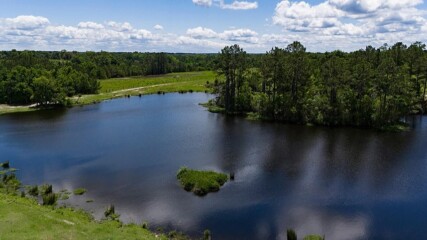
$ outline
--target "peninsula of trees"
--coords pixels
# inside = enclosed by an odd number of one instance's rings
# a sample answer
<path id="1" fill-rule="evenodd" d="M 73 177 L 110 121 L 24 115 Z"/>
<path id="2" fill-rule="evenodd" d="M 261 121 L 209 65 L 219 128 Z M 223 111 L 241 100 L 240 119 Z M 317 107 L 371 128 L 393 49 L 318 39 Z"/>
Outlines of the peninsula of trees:
<path id="1" fill-rule="evenodd" d="M 307 53 L 305 47 L 300 42 L 295 42 L 284 48 L 274 48 L 261 57 L 257 66 L 252 66 L 248 60 L 248 54 L 237 45 L 226 47 L 221 51 L 217 68 L 220 75 L 224 76 L 225 82 L 216 89 L 218 96 L 213 104 L 224 108 L 224 113 L 231 114 L 253 112 L 260 118 L 264 119 L 298 123 L 306 123 L 335 126 L 382 127 L 400 123 L 401 118 L 412 113 L 426 112 L 427 62 L 427 56 L 424 43 L 416 42 L 408 47 L 400 42 L 390 47 L 386 45 L 377 49 L 368 45 L 365 49 L 349 53 L 338 51 L 327 53 Z"/>

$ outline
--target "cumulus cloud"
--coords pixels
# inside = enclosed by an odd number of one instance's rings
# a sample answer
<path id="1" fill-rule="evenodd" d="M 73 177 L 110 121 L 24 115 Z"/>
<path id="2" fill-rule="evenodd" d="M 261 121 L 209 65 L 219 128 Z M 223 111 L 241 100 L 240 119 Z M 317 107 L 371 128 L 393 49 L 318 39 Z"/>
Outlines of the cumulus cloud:
<path id="1" fill-rule="evenodd" d="M 156 30 L 160 30 L 159 31 L 164 29 L 162 25 L 157 24 L 157 26 L 156 24 L 153 28 Z"/>
<path id="2" fill-rule="evenodd" d="M 397 9 L 416 6 L 422 3 L 424 0 L 329 0 L 328 3 L 348 12 L 359 13 L 363 13 L 372 12 L 376 11 L 380 9 Z"/>
<path id="3" fill-rule="evenodd" d="M 255 43 L 259 40 L 258 39 L 257 37 L 258 33 L 252 30 L 248 29 L 233 29 L 231 30 L 227 30 L 225 31 L 221 34 L 220 35 L 224 40 L 231 41 L 240 42 Z"/>
<path id="4" fill-rule="evenodd" d="M 155 36 L 148 30 L 135 28 L 129 23 L 120 23 L 112 21 L 104 23 L 88 22 L 81 22 L 74 26 L 57 25 L 51 24 L 47 18 L 34 16 L 19 16 L 15 18 L 10 18 L 0 19 L 0 47 L 4 49 L 17 48 L 22 47 L 39 50 L 56 50 L 64 48 L 78 49 L 85 48 L 85 50 L 95 49 L 99 47 L 108 49 L 111 43 L 121 43 L 122 46 L 134 46 L 139 43 L 155 40 Z"/>
<path id="5" fill-rule="evenodd" d="M 247 27 L 240 27 L 224 29 L 209 28 L 204 26 L 196 26 L 180 33 L 164 31 L 161 25 L 152 26 L 153 32 L 146 29 L 135 27 L 130 23 L 113 21 L 101 22 L 84 21 L 74 25 L 61 25 L 50 22 L 47 18 L 39 16 L 18 16 L 14 18 L 0 18 L 0 49 L 8 50 L 13 49 L 54 50 L 68 49 L 81 51 L 92 50 L 123 51 L 205 52 L 218 52 L 222 47 L 233 44 L 238 44 L 249 52 L 264 52 L 275 46 L 284 47 L 294 41 L 299 41 L 305 45 L 309 51 L 327 51 L 339 49 L 346 51 L 356 50 L 371 45 L 378 47 L 386 43 L 393 43 L 401 41 L 407 44 L 417 41 L 427 41 L 427 22 L 425 16 L 425 12 L 418 7 L 419 1 L 376 0 L 376 4 L 361 0 L 325 0 L 318 4 L 312 4 L 302 1 L 293 1 L 283 0 L 277 3 L 271 23 L 279 27 L 279 31 L 274 32 L 269 22 L 266 26 L 266 30 L 256 31 Z M 218 0 L 213 0 L 212 5 L 219 4 Z"/>
<path id="6" fill-rule="evenodd" d="M 195 27 L 197 28 L 192 28 L 187 30 L 187 35 L 188 35 L 193 38 L 199 39 L 208 38 L 214 38 L 218 36 L 218 35 L 214 30 L 207 28 L 199 27 Z"/>
<path id="7" fill-rule="evenodd" d="M 19 16 L 15 18 L 7 18 L 0 20 L 0 24 L 5 25 L 13 29 L 28 30 L 30 30 L 40 28 L 49 24 L 49 20 L 47 18 L 38 16 Z"/>
<path id="8" fill-rule="evenodd" d="M 198 5 L 199 6 L 210 7 L 213 5 L 220 7 L 221 9 L 240 10 L 248 10 L 257 9 L 258 7 L 258 2 L 241 1 L 235 0 L 231 3 L 227 3 L 223 0 L 192 0 L 194 4 Z"/>
<path id="9" fill-rule="evenodd" d="M 336 26 L 339 24 L 338 18 L 343 16 L 343 12 L 333 7 L 327 3 L 322 3 L 316 6 L 312 6 L 305 2 L 291 2 L 287 0 L 283 0 L 277 5 L 275 14 L 272 21 L 276 24 L 283 26 L 289 30 L 302 31 L 307 31 L 314 28 L 324 28 Z"/>
<path id="10" fill-rule="evenodd" d="M 107 23 L 107 26 L 111 28 L 116 31 L 122 32 L 131 31 L 133 28 L 130 23 L 126 22 L 122 23 L 118 23 L 113 21 L 111 21 Z"/>
<path id="11" fill-rule="evenodd" d="M 210 7 L 212 4 L 212 0 L 192 0 L 194 4 L 201 6 L 203 6 Z"/>
<path id="12" fill-rule="evenodd" d="M 105 27 L 101 24 L 100 24 L 93 22 L 80 22 L 78 25 L 79 28 L 97 29 L 102 29 Z"/>
<path id="13" fill-rule="evenodd" d="M 405 41 L 426 40 L 426 33 L 422 28 L 427 24 L 424 11 L 416 7 L 424 1 L 420 0 L 326 0 L 318 4 L 312 5 L 304 1 L 296 1 L 282 0 L 276 6 L 275 12 L 272 19 L 274 24 L 283 27 L 285 32 L 296 34 L 302 38 L 310 38 L 310 42 L 317 39 L 320 44 L 323 40 L 334 37 L 333 41 L 341 41 L 340 36 L 345 36 L 348 42 L 346 49 L 352 48 L 354 50 L 355 46 L 361 47 L 382 41 L 390 42 L 397 37 L 396 33 L 406 33 L 407 36 L 398 41 Z M 418 34 L 418 40 L 413 36 Z"/>
<path id="14" fill-rule="evenodd" d="M 89 21 L 85 22 L 81 22 L 75 25 L 59 25 L 51 23 L 47 18 L 31 16 L 19 16 L 15 18 L 0 18 L 0 49 L 9 50 L 13 48 L 18 49 L 47 50 L 62 50 L 62 49 L 83 51 L 90 50 L 129 51 L 159 51 L 182 52 L 218 52 L 222 47 L 236 43 L 240 44 L 248 48 L 260 48 L 258 33 L 249 29 L 231 29 L 220 32 L 201 26 L 193 28 L 189 28 L 183 35 L 161 31 L 152 32 L 146 29 L 133 27 L 130 23 L 126 22 L 107 21 L 102 23 Z M 160 30 L 164 29 L 159 25 L 155 25 L 153 29 Z"/>
<path id="15" fill-rule="evenodd" d="M 187 29 L 187 36 L 196 39 L 211 39 L 222 40 L 228 42 L 252 43 L 254 44 L 259 42 L 258 33 L 250 29 L 234 29 L 226 30 L 220 33 L 218 33 L 211 29 L 207 28 L 199 27 L 194 28 Z"/>
<path id="16" fill-rule="evenodd" d="M 332 0 L 328 0 L 317 5 L 311 5 L 305 1 L 293 2 L 286 0 L 282 0 L 276 7 L 273 19 L 274 24 L 282 26 L 287 30 L 296 31 L 306 31 L 321 30 L 331 28 L 336 31 L 326 30 L 330 33 L 333 32 L 351 34 L 349 35 L 360 34 L 367 34 L 367 30 L 374 34 L 379 28 L 387 30 L 387 25 L 416 25 L 420 26 L 426 22 L 422 12 L 414 7 L 422 2 L 421 0 Z M 350 23 L 344 23 L 350 21 Z"/>
<path id="17" fill-rule="evenodd" d="M 225 4 L 224 1 L 220 1 L 219 4 L 220 8 L 224 9 L 239 10 L 247 10 L 256 9 L 258 8 L 258 4 L 257 2 L 239 1 L 235 1 L 230 4 Z"/>

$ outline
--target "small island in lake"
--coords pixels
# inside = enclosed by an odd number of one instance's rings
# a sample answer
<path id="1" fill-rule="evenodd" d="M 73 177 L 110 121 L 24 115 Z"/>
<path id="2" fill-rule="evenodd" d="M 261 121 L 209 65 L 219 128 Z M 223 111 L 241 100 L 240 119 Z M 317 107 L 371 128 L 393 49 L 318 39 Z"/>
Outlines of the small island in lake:
<path id="1" fill-rule="evenodd" d="M 215 192 L 219 191 L 220 187 L 224 185 L 228 180 L 228 176 L 223 173 L 218 173 L 211 171 L 199 171 L 190 169 L 183 167 L 178 171 L 177 178 L 180 182 L 182 186 L 186 191 L 190 191 L 199 196 L 204 196 L 211 192 Z"/>

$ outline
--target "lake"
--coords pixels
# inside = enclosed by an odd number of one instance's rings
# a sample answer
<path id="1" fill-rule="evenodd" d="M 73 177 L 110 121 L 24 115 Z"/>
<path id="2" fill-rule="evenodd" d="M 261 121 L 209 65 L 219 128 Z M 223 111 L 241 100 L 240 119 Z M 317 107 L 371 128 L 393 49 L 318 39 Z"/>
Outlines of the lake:
<path id="1" fill-rule="evenodd" d="M 389 133 L 359 129 L 314 127 L 249 121 L 242 118 L 210 113 L 197 104 L 209 101 L 212 95 L 200 93 L 155 95 L 113 100 L 94 105 L 56 111 L 34 112 L 0 116 L 0 162 L 10 160 L 12 166 L 19 169 L 19 176 L 24 184 L 52 183 L 56 191 L 84 187 L 89 191 L 83 196 L 72 196 L 66 203 L 91 211 L 98 219 L 109 204 L 114 204 L 123 221 L 140 223 L 146 220 L 151 228 L 163 227 L 169 230 L 176 229 L 199 238 L 205 229 L 210 229 L 214 239 L 286 239 L 286 228 L 294 228 L 300 237 L 314 233 L 326 236 L 327 240 L 362 239 L 424 239 L 427 234 L 427 117 L 414 117 L 411 122 L 414 128 L 411 132 Z M 176 181 L 176 173 L 181 166 L 199 169 L 235 173 L 235 181 L 229 182 L 218 192 L 200 198 L 183 190 Z M 94 203 L 85 203 L 92 198 Z"/>

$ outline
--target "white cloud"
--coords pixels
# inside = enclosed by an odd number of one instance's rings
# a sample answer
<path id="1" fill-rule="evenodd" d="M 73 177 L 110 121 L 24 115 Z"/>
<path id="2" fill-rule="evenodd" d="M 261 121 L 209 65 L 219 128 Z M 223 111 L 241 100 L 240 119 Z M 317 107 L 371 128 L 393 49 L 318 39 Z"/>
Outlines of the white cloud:
<path id="1" fill-rule="evenodd" d="M 376 11 L 380 9 L 397 9 L 417 6 L 423 2 L 423 0 L 328 0 L 328 3 L 337 7 L 345 11 L 356 13 L 363 13 L 372 12 Z"/>
<path id="2" fill-rule="evenodd" d="M 38 28 L 40 28 L 49 24 L 49 20 L 47 18 L 38 16 L 28 16 L 24 15 L 26 16 L 19 16 L 15 18 L 11 18 L 1 19 L 0 24 L 8 25 L 10 28 L 24 30 L 30 30 Z"/>
<path id="3" fill-rule="evenodd" d="M 258 33 L 252 30 L 248 29 L 234 29 L 230 30 L 227 30 L 220 34 L 221 38 L 228 41 L 233 41 L 251 43 L 255 43 L 259 40 L 258 39 L 257 37 Z"/>
<path id="4" fill-rule="evenodd" d="M 307 31 L 311 29 L 322 28 L 326 28 L 335 26 L 339 25 L 339 20 L 337 19 L 345 14 L 343 12 L 337 9 L 326 3 L 322 3 L 316 6 L 312 6 L 305 2 L 291 2 L 287 0 L 279 2 L 276 7 L 275 14 L 273 18 L 273 23 L 283 26 L 288 30 L 301 31 Z"/>
<path id="5" fill-rule="evenodd" d="M 122 23 L 118 23 L 113 21 L 111 21 L 107 23 L 108 27 L 109 27 L 115 30 L 115 31 L 124 32 L 132 30 L 133 28 L 130 23 L 126 22 Z"/>
<path id="6" fill-rule="evenodd" d="M 101 24 L 100 24 L 93 22 L 80 22 L 78 25 L 79 28 L 83 28 L 96 29 L 102 29 L 105 27 Z"/>
<path id="7" fill-rule="evenodd" d="M 257 9 L 258 7 L 258 2 L 252 2 L 235 0 L 231 3 L 227 3 L 226 4 L 224 0 L 192 0 L 194 4 L 195 4 L 199 6 L 210 7 L 213 5 L 220 7 L 221 9 L 240 10 L 248 10 Z"/>
<path id="8" fill-rule="evenodd" d="M 222 46 L 228 45 L 234 42 L 247 43 L 255 44 L 259 42 L 258 33 L 250 29 L 234 29 L 226 30 L 221 33 L 218 33 L 211 29 L 202 27 L 192 28 L 187 30 L 187 36 L 193 39 L 199 40 L 206 39 L 214 39 L 218 41 L 220 40 L 230 43 L 228 44 L 223 44 Z"/>
<path id="9" fill-rule="evenodd" d="M 192 36 L 190 37 L 198 39 L 209 38 L 214 38 L 218 36 L 218 35 L 214 30 L 207 28 L 199 27 L 195 27 L 197 28 L 192 28 L 187 30 L 187 35 Z"/>
<path id="10" fill-rule="evenodd" d="M 185 36 L 180 36 L 176 39 L 175 44 L 180 45 L 187 45 L 194 48 L 195 47 L 201 47 L 211 49 L 211 51 L 217 52 L 217 51 L 227 45 L 223 43 L 215 41 L 203 39 L 196 39 L 191 37 Z"/>
<path id="11" fill-rule="evenodd" d="M 140 30 L 137 30 L 133 33 L 130 35 L 131 40 L 132 39 L 144 40 L 152 38 L 153 36 L 151 32 L 147 30 L 142 29 L 138 29 Z"/>
<path id="12" fill-rule="evenodd" d="M 235 1 L 230 4 L 225 4 L 224 1 L 220 1 L 219 4 L 222 9 L 241 10 L 249 10 L 256 9 L 258 8 L 258 4 L 257 2 L 239 1 Z"/>
<path id="13" fill-rule="evenodd" d="M 296 1 L 282 0 L 277 4 L 274 15 L 272 19 L 274 24 L 282 27 L 285 33 L 291 34 L 296 34 L 301 39 L 307 39 L 307 42 L 317 42 L 318 47 L 324 44 L 327 40 L 329 46 L 331 42 L 340 44 L 333 47 L 343 46 L 343 50 L 361 48 L 367 45 L 380 45 L 385 42 L 402 41 L 406 42 L 419 41 L 425 41 L 427 32 L 422 29 L 427 24 L 424 11 L 415 7 L 423 2 L 420 0 L 326 0 L 316 5 L 312 5 L 304 1 Z M 396 35 L 396 33 L 406 33 L 406 38 L 401 35 Z M 401 36 L 401 39 L 397 39 L 396 36 Z"/>
<path id="14" fill-rule="evenodd" d="M 182 52 L 217 52 L 224 46 L 237 43 L 247 48 L 260 49 L 261 43 L 259 43 L 258 33 L 249 29 L 231 29 L 221 32 L 217 32 L 209 28 L 202 27 L 190 28 L 182 35 L 175 33 L 169 33 L 162 31 L 151 32 L 145 29 L 133 27 L 130 23 L 125 22 L 123 23 L 112 21 L 102 23 L 92 22 L 81 22 L 76 25 L 60 25 L 52 24 L 47 18 L 30 16 L 19 16 L 15 18 L 0 18 L 0 49 L 8 50 L 12 49 L 53 50 L 60 50 L 64 49 L 81 51 L 94 50 L 121 51 L 159 51 Z"/>
<path id="15" fill-rule="evenodd" d="M 160 30 L 159 31 L 164 29 L 162 25 L 157 24 L 157 26 L 156 24 L 153 28 L 156 30 Z"/>
<path id="16" fill-rule="evenodd" d="M 116 44 L 120 47 L 128 46 L 133 47 L 139 43 L 151 41 L 156 38 L 149 30 L 133 28 L 129 23 L 108 22 L 104 24 L 92 22 L 81 22 L 74 26 L 57 25 L 51 24 L 48 18 L 31 16 L 19 16 L 15 18 L 0 19 L 0 47 L 4 49 L 17 48 L 23 48 L 39 50 L 56 50 L 64 48 L 82 50 L 109 49 Z"/>
<path id="17" fill-rule="evenodd" d="M 192 0 L 194 4 L 201 6 L 210 7 L 212 4 L 212 0 Z"/>
<path id="18" fill-rule="evenodd" d="M 427 22 L 425 16 L 425 12 L 412 3 L 399 8 L 403 4 L 397 2 L 381 3 L 380 7 L 368 7 L 376 11 L 355 11 L 345 10 L 342 6 L 349 3 L 344 0 L 326 0 L 318 5 L 313 5 L 300 1 L 294 2 L 283 0 L 277 4 L 272 21 L 282 31 L 274 31 L 274 27 L 268 24 L 265 30 L 258 32 L 246 27 L 230 27 L 226 29 L 213 29 L 201 26 L 190 28 L 181 33 L 163 31 L 160 25 L 153 26 L 153 32 L 146 29 L 134 27 L 128 22 L 107 21 L 102 23 L 96 22 L 81 22 L 75 25 L 60 25 L 50 22 L 48 18 L 37 16 L 20 16 L 13 18 L 0 18 L 0 49 L 63 50 L 61 49 L 84 51 L 88 50 L 131 51 L 202 52 L 218 52 L 222 47 L 233 44 L 238 44 L 249 52 L 265 52 L 275 46 L 284 47 L 294 41 L 301 41 L 309 51 L 327 51 L 339 49 L 346 51 L 355 50 L 371 45 L 378 47 L 386 43 L 394 43 L 398 41 L 402 41 L 407 44 L 417 41 L 427 42 Z M 260 19 L 262 25 L 265 19 Z"/>

